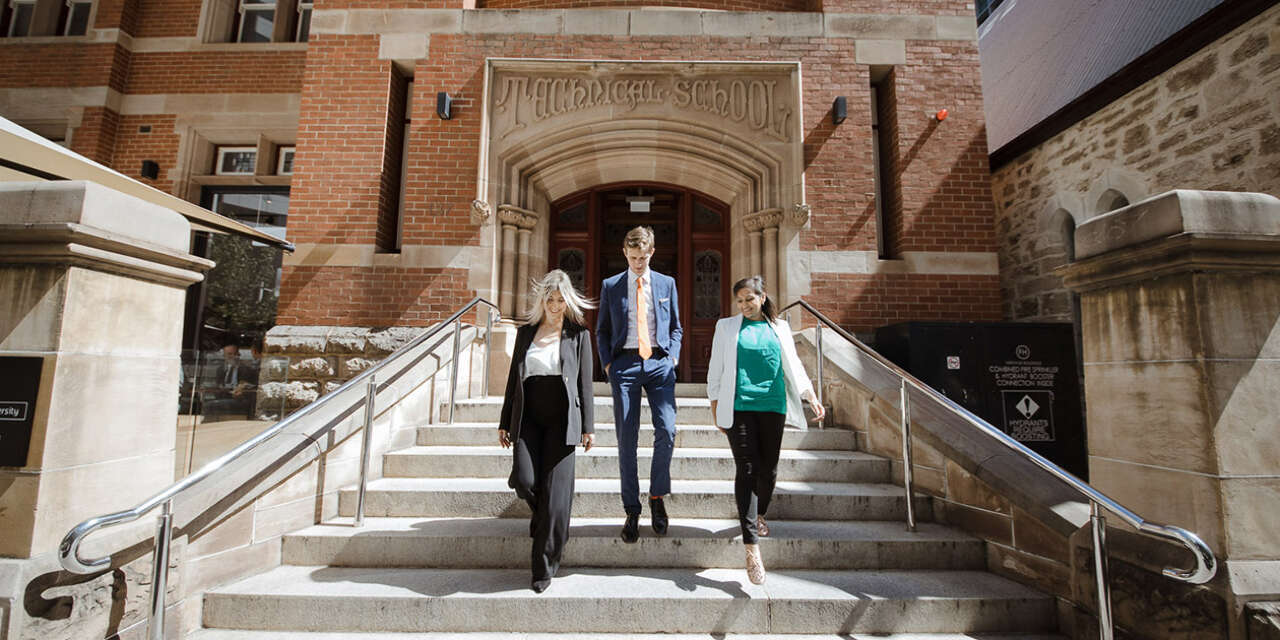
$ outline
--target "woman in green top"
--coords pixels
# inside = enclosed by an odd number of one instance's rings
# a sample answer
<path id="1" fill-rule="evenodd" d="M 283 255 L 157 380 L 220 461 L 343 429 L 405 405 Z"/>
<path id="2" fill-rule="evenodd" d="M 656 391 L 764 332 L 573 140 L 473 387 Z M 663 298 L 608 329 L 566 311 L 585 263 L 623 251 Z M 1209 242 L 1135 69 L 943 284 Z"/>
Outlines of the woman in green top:
<path id="1" fill-rule="evenodd" d="M 797 355 L 789 324 L 777 317 L 773 301 L 766 295 L 763 278 L 753 275 L 734 284 L 733 293 L 741 314 L 719 320 L 714 335 L 707 381 L 707 391 L 717 426 L 728 435 L 736 465 L 735 495 L 746 552 L 746 567 L 750 581 L 759 585 L 765 580 L 765 571 L 758 544 L 758 537 L 769 535 L 765 519 L 775 486 L 784 425 L 804 428 L 806 423 L 800 399 L 807 398 L 813 406 L 819 421 L 824 415 L 824 409 L 816 400 L 812 385 Z"/>

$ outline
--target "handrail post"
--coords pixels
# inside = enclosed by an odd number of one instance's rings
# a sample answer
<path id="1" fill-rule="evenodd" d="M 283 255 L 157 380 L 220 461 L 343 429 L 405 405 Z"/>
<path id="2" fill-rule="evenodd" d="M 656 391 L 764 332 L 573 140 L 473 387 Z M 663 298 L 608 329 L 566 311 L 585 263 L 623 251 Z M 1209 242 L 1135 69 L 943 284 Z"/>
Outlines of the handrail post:
<path id="1" fill-rule="evenodd" d="M 1091 501 L 1091 519 L 1094 560 L 1094 567 L 1097 590 L 1099 630 L 1100 640 L 1113 640 L 1114 636 L 1111 595 L 1109 581 L 1109 571 L 1106 547 L 1106 522 L 1097 502 Z"/>
<path id="2" fill-rule="evenodd" d="M 454 425 L 456 409 L 456 392 L 458 369 L 459 347 L 461 322 L 459 317 L 454 323 L 454 328 L 451 365 L 450 372 L 449 395 L 449 419 L 447 424 Z"/>
<path id="3" fill-rule="evenodd" d="M 482 391 L 482 397 L 489 397 L 489 381 L 490 365 L 492 350 L 492 343 L 491 339 L 493 323 L 493 310 L 487 306 L 484 306 L 485 312 L 485 344 L 483 368 Z"/>
<path id="4" fill-rule="evenodd" d="M 906 502 L 907 530 L 911 532 L 916 532 L 916 522 L 913 498 L 913 462 L 911 438 L 909 396 L 908 383 L 906 379 L 902 379 L 900 390 L 901 420 L 901 432 L 903 445 L 904 483 Z"/>
<path id="5" fill-rule="evenodd" d="M 167 589 L 167 573 L 172 534 L 172 499 L 164 503 L 162 513 L 158 518 L 157 530 L 154 541 L 151 604 L 148 623 L 148 640 L 165 640 L 165 597 Z"/>
<path id="6" fill-rule="evenodd" d="M 817 366 L 818 387 L 816 395 L 818 403 L 824 406 L 824 383 L 823 362 L 824 358 L 823 345 L 823 324 L 820 322 L 816 322 L 816 336 Z M 824 420 L 819 420 L 817 424 L 818 428 L 824 428 Z"/>
<path id="7" fill-rule="evenodd" d="M 357 499 L 354 520 L 354 527 L 363 527 L 366 500 L 367 482 L 373 426 L 375 413 L 375 404 L 377 387 L 375 378 L 371 378 L 367 383 L 366 392 L 364 424 L 362 438 L 359 485 L 357 491 Z"/>

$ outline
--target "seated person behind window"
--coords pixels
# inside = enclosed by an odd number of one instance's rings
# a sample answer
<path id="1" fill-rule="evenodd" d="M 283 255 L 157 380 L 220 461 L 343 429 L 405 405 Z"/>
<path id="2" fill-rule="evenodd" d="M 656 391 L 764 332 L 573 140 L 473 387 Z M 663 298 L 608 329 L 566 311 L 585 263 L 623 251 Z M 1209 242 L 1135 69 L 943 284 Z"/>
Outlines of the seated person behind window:
<path id="1" fill-rule="evenodd" d="M 258 372 L 258 368 L 240 359 L 239 346 L 230 342 L 222 348 L 223 359 L 218 365 L 212 378 L 207 380 L 202 393 L 203 411 L 207 421 L 211 421 L 216 417 L 228 418 L 233 417 L 247 417 L 253 409 Z"/>

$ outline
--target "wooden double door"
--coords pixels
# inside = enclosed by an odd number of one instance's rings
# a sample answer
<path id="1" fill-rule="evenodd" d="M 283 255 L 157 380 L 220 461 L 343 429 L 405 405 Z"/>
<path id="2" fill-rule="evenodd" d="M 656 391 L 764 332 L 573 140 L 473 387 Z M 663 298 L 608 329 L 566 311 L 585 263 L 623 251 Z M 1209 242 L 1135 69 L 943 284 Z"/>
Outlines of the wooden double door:
<path id="1" fill-rule="evenodd" d="M 655 234 L 655 250 L 650 269 L 676 278 L 680 313 L 684 334 L 677 375 L 680 382 L 704 382 L 716 320 L 730 313 L 728 205 L 706 195 L 669 184 L 638 182 L 610 184 L 579 192 L 553 203 L 551 212 L 549 264 L 568 273 L 577 287 L 593 299 L 598 299 L 603 279 L 628 269 L 622 246 L 627 232 L 638 225 L 652 226 Z M 596 315 L 594 311 L 587 317 L 594 334 Z"/>

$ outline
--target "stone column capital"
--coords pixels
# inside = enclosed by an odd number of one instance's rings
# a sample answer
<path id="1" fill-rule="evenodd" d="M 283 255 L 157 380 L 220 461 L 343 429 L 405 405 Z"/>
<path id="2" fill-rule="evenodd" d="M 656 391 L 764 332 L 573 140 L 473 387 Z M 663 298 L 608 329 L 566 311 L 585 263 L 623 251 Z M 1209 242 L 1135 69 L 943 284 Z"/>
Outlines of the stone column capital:
<path id="1" fill-rule="evenodd" d="M 750 232 L 758 232 L 770 227 L 776 228 L 782 223 L 783 217 L 783 210 L 779 208 L 769 208 L 748 215 L 743 218 L 742 223 L 745 229 Z"/>
<path id="2" fill-rule="evenodd" d="M 537 213 L 533 211 L 520 208 L 513 205 L 500 205 L 498 208 L 498 218 L 505 224 L 510 224 L 522 229 L 531 229 L 537 224 L 539 217 Z"/>

